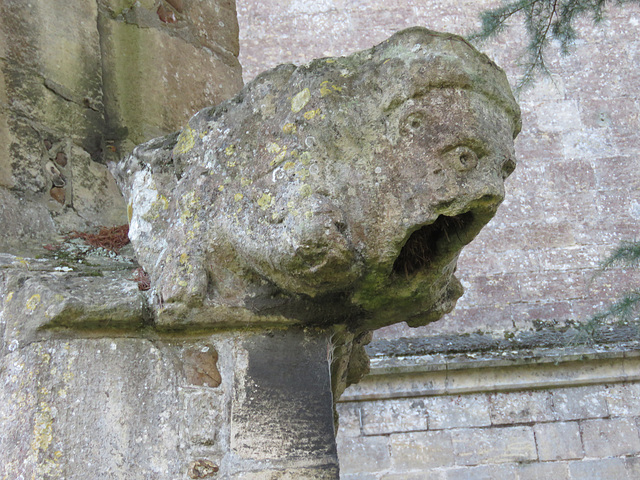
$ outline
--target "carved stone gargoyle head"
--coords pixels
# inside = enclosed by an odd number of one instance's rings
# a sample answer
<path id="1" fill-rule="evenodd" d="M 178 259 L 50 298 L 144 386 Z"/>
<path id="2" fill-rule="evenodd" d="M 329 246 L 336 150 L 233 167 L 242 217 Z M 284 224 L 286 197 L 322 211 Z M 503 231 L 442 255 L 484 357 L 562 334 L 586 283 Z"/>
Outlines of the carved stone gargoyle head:
<path id="1" fill-rule="evenodd" d="M 415 27 L 398 33 L 376 47 L 346 57 L 317 59 L 304 66 L 282 65 L 257 77 L 232 99 L 195 115 L 181 132 L 143 144 L 112 170 L 129 204 L 130 234 L 138 259 L 152 279 L 157 321 L 164 325 L 265 323 L 310 324 L 352 323 L 365 330 L 403 321 L 416 326 L 435 320 L 452 309 L 463 289 L 454 275 L 458 253 L 492 217 L 504 197 L 504 180 L 515 167 L 513 141 L 520 128 L 520 114 L 503 71 L 460 37 Z"/>

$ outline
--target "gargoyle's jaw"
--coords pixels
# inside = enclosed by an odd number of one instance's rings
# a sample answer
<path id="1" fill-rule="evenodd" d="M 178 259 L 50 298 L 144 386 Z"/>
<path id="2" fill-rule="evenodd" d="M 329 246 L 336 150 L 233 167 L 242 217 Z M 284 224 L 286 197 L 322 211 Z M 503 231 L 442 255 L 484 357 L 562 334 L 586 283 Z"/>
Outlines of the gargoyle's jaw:
<path id="1" fill-rule="evenodd" d="M 430 272 L 434 268 L 447 264 L 458 255 L 461 249 L 473 239 L 494 213 L 483 210 L 470 210 L 454 216 L 439 215 L 432 223 L 421 226 L 412 232 L 405 242 L 394 262 L 391 273 L 393 277 L 410 279 L 424 273 Z"/>

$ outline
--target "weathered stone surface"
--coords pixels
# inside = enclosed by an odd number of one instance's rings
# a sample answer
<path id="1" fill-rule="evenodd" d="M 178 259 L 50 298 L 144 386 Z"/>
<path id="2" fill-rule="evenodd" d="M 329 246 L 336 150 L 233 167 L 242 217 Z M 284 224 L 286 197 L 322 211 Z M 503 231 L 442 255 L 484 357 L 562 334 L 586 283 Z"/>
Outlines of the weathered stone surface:
<path id="1" fill-rule="evenodd" d="M 511 463 L 537 460 L 537 453 L 533 431 L 530 427 L 510 426 L 511 427 L 484 429 L 465 429 L 455 430 L 451 433 L 456 465 L 469 465 L 501 463 Z"/>
<path id="2" fill-rule="evenodd" d="M 238 91 L 242 85 L 240 65 L 237 60 L 238 46 L 234 3 L 226 1 L 181 3 L 122 0 L 74 0 L 58 4 L 43 0 L 10 0 L 0 3 L 0 169 L 0 222 L 5 227 L 0 234 L 0 250 L 23 255 L 30 254 L 44 243 L 54 242 L 56 234 L 127 223 L 126 208 L 119 191 L 104 165 L 108 159 L 117 159 L 137 143 L 175 130 L 199 109 L 226 99 Z M 12 207 L 19 201 L 29 220 L 19 225 Z M 174 15 L 175 23 L 160 20 L 159 6 Z M 205 32 L 205 25 L 215 19 L 216 31 Z"/>
<path id="3" fill-rule="evenodd" d="M 150 274 L 155 290 L 155 309 L 159 325 L 250 322 L 303 323 L 349 323 L 365 329 L 405 320 L 417 325 L 433 321 L 452 309 L 462 290 L 454 274 L 458 253 L 493 215 L 504 194 L 503 181 L 514 167 L 513 138 L 519 129 L 519 112 L 502 71 L 460 38 L 415 27 L 398 34 L 378 46 L 349 57 L 320 59 L 300 67 L 286 64 L 260 76 L 232 100 L 196 114 L 179 134 L 158 139 L 139 147 L 113 170 L 127 199 L 131 222 L 130 235 L 140 262 Z"/>
<path id="4" fill-rule="evenodd" d="M 579 426 L 577 422 L 553 422 L 539 424 L 534 426 L 534 430 L 538 454 L 539 461 L 551 461 L 583 458 L 584 454 L 582 444 Z"/>
<path id="5" fill-rule="evenodd" d="M 272 332 L 268 335 L 256 335 L 245 340 L 243 347 L 247 354 L 241 361 L 245 366 L 244 374 L 236 375 L 235 394 L 231 414 L 231 448 L 239 457 L 259 461 L 270 461 L 275 463 L 293 457 L 315 459 L 317 463 L 338 464 L 334 436 L 333 413 L 328 352 L 330 338 L 323 332 L 314 333 L 294 330 Z M 307 425 L 314 425 L 314 430 Z"/>

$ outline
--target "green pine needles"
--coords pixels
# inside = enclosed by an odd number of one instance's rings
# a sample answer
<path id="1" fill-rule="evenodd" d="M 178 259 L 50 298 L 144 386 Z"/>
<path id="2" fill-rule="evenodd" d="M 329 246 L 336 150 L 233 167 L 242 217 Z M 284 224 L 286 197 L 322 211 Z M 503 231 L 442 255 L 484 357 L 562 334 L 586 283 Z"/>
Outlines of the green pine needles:
<path id="1" fill-rule="evenodd" d="M 603 320 L 609 317 L 617 318 L 620 322 L 628 322 L 635 319 L 634 317 L 640 309 L 640 289 L 633 289 L 626 292 L 616 301 L 605 310 L 593 316 L 593 320 Z M 640 263 L 640 241 L 622 241 L 616 248 L 600 265 L 600 272 L 603 272 L 613 267 L 618 266 L 638 267 Z"/>
<path id="2" fill-rule="evenodd" d="M 630 3 L 640 3 L 640 0 L 518 0 L 514 1 L 505 1 L 502 6 L 482 12 L 480 16 L 482 26 L 480 30 L 469 37 L 470 40 L 486 40 L 506 30 L 513 16 L 522 17 L 527 34 L 528 42 L 520 64 L 523 68 L 523 74 L 515 90 L 520 91 L 531 83 L 537 74 L 548 74 L 548 70 L 545 62 L 547 50 L 551 41 L 555 39 L 559 44 L 562 54 L 568 54 L 572 45 L 578 37 L 575 25 L 577 19 L 586 15 L 590 16 L 595 25 L 604 19 L 607 6 L 612 3 L 619 5 Z"/>

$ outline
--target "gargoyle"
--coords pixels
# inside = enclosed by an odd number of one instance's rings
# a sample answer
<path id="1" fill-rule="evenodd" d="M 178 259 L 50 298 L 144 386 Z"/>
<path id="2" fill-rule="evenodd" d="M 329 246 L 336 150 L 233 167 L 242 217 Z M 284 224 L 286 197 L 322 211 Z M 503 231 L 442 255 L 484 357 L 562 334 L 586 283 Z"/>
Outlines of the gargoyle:
<path id="1" fill-rule="evenodd" d="M 303 66 L 282 65 L 259 76 L 232 99 L 196 114 L 181 132 L 145 143 L 111 169 L 128 202 L 131 239 L 140 263 L 151 276 L 157 321 L 166 325 L 236 325 L 246 323 L 323 325 L 343 323 L 356 326 L 361 331 L 403 321 L 419 326 L 435 320 L 452 309 L 463 290 L 454 275 L 458 254 L 495 213 L 504 196 L 504 180 L 515 168 L 513 141 L 520 128 L 520 113 L 503 71 L 460 37 L 411 27 L 373 48 L 346 57 L 317 59 Z"/>

